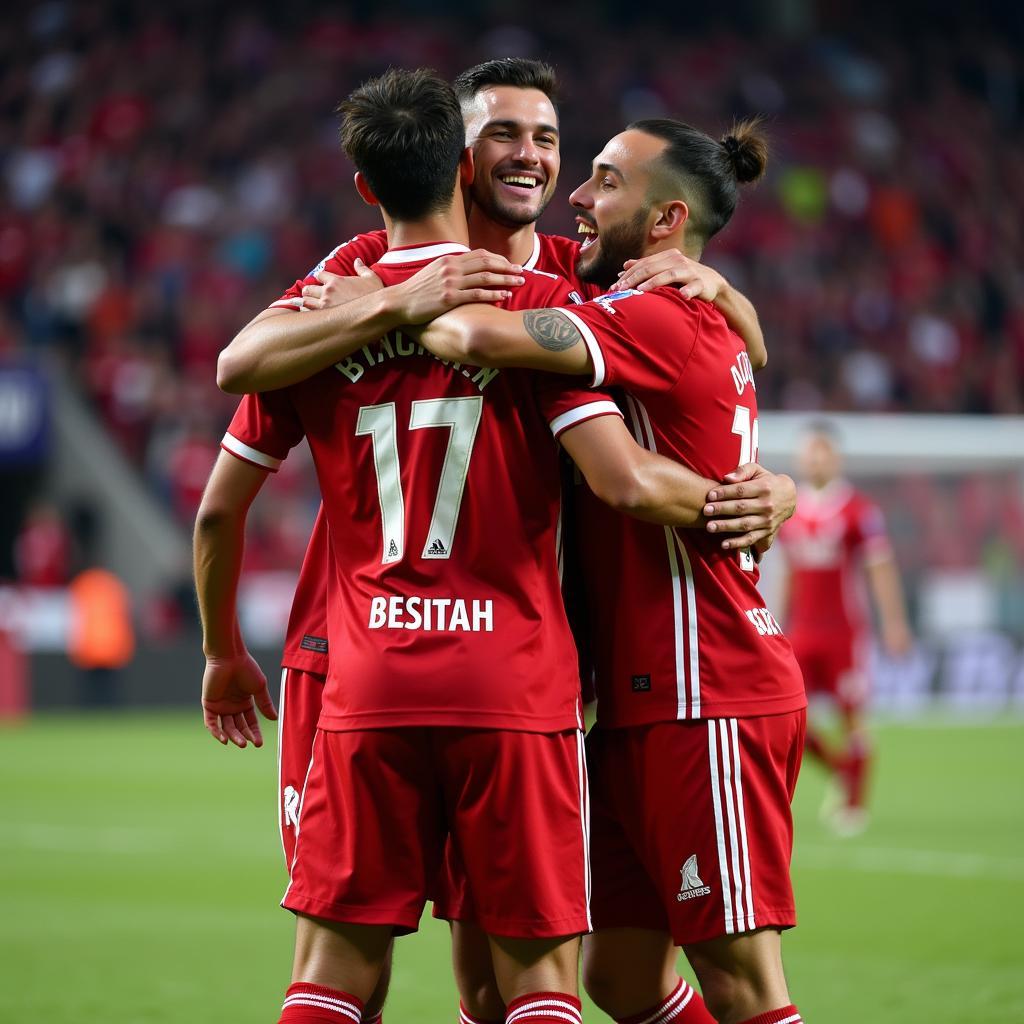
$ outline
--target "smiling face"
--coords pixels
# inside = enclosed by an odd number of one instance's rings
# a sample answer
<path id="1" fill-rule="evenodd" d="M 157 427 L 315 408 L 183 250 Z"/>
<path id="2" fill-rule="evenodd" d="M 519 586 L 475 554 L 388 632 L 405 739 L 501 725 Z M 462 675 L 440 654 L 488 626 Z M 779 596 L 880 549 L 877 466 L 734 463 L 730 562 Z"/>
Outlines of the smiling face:
<path id="1" fill-rule="evenodd" d="M 473 150 L 475 177 L 471 191 L 473 200 L 489 218 L 511 229 L 535 222 L 549 203 L 556 185 L 559 167 L 557 116 L 552 103 L 542 91 L 511 86 L 496 86 L 480 90 L 468 104 L 463 104 L 467 144 Z"/>
<path id="2" fill-rule="evenodd" d="M 582 244 L 576 267 L 580 278 L 608 288 L 621 272 L 624 260 L 639 258 L 646 254 L 650 240 L 650 229 L 659 214 L 650 201 L 651 165 L 666 147 L 664 141 L 640 131 L 629 130 L 611 139 L 593 163 L 591 177 L 572 193 L 569 200 L 576 210 L 578 230 Z"/>

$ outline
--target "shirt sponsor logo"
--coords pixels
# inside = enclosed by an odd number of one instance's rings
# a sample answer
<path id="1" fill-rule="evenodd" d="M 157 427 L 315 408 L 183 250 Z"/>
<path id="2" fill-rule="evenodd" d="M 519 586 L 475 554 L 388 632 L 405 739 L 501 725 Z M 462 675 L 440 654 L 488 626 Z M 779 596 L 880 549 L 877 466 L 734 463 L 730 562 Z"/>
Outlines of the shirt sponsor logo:
<path id="1" fill-rule="evenodd" d="M 774 617 L 766 607 L 745 610 L 745 615 L 754 626 L 760 636 L 769 636 L 782 635 L 783 631 Z"/>
<path id="2" fill-rule="evenodd" d="M 408 597 L 378 595 L 371 599 L 368 627 L 372 629 L 403 629 L 430 632 L 493 632 L 493 603 L 490 599 L 469 601 L 459 598 L 433 598 L 416 595 Z"/>
<path id="3" fill-rule="evenodd" d="M 681 884 L 680 889 L 676 896 L 678 902 L 709 895 L 712 889 L 704 883 L 699 875 L 696 854 L 689 857 L 681 868 Z"/>

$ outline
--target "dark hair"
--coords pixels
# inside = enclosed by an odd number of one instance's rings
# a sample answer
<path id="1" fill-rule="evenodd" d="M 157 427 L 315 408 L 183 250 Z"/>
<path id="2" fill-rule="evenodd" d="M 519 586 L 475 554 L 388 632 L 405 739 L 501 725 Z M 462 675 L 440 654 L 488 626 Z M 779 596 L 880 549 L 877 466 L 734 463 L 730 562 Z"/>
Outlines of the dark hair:
<path id="1" fill-rule="evenodd" d="M 412 70 L 390 69 L 379 77 L 365 82 L 339 105 L 341 146 L 368 183 L 384 210 L 396 220 L 416 220 L 447 207 L 452 199 L 460 158 L 465 146 L 465 131 L 461 111 L 452 87 L 429 69 Z"/>
<path id="2" fill-rule="evenodd" d="M 545 62 L 517 57 L 505 57 L 487 61 L 463 71 L 454 81 L 455 91 L 461 104 L 470 102 L 481 90 L 497 86 L 510 86 L 523 89 L 536 89 L 542 92 L 555 104 L 557 97 L 557 78 L 554 68 Z"/>
<path id="3" fill-rule="evenodd" d="M 679 190 L 686 199 L 690 210 L 688 226 L 690 232 L 696 235 L 701 247 L 730 220 L 738 200 L 738 184 L 757 180 L 764 173 L 768 152 L 767 142 L 760 130 L 761 118 L 735 122 L 730 132 L 717 141 L 698 129 L 679 121 L 659 118 L 634 121 L 627 128 L 641 131 L 666 141 L 668 145 L 659 159 L 669 176 L 671 187 Z"/>

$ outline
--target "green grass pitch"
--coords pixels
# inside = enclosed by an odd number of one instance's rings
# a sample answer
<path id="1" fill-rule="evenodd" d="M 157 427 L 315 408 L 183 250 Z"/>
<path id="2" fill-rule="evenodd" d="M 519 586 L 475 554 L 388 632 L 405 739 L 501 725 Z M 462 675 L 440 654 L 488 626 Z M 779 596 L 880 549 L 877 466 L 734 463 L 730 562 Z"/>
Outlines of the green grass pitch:
<path id="1" fill-rule="evenodd" d="M 0 887 L 0 1021 L 11 1024 L 110 1024 L 263 1022 L 275 1020 L 290 967 L 292 918 L 276 906 L 284 885 L 274 806 L 275 757 L 272 728 L 263 751 L 222 749 L 204 734 L 198 713 L 93 717 L 39 717 L 23 725 L 0 727 Z M 794 998 L 811 1024 L 977 1024 L 1024 1020 L 1024 947 L 1019 924 L 1024 904 L 1024 722 L 988 726 L 880 725 L 873 824 L 861 838 L 835 840 L 816 821 L 823 780 L 814 765 L 806 765 L 797 800 L 796 885 L 802 924 L 786 939 L 786 962 Z M 445 928 L 427 918 L 420 933 L 397 942 L 395 977 L 385 1019 L 391 1023 L 456 1021 Z M 589 1020 L 606 1019 L 589 1007 Z"/>

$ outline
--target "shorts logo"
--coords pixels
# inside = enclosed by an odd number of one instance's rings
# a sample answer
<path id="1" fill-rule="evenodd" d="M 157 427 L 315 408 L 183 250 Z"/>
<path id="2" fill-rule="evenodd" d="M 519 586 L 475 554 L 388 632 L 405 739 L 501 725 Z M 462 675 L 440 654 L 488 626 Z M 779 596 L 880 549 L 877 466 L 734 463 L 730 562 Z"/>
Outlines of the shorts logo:
<path id="1" fill-rule="evenodd" d="M 710 887 L 705 885 L 699 876 L 696 854 L 689 857 L 680 870 L 681 876 L 681 882 L 680 891 L 675 895 L 678 902 L 703 896 L 710 895 L 711 891 Z"/>
<path id="2" fill-rule="evenodd" d="M 651 678 L 649 674 L 643 675 L 632 675 L 632 692 L 647 692 L 651 691 Z"/>
<path id="3" fill-rule="evenodd" d="M 445 548 L 441 540 L 435 538 L 435 539 L 428 550 L 429 555 L 434 556 L 445 557 L 447 553 Z"/>
<path id="4" fill-rule="evenodd" d="M 300 795 L 294 787 L 289 785 L 284 789 L 283 796 L 284 827 L 298 827 L 298 819 L 300 799 Z"/>

